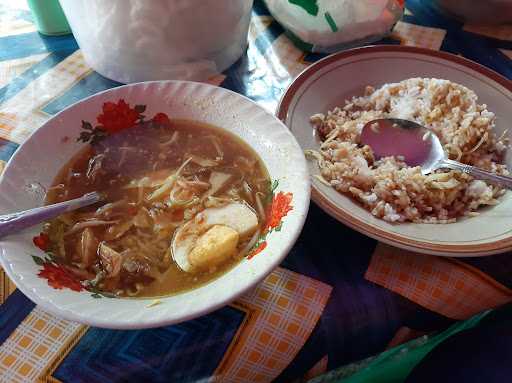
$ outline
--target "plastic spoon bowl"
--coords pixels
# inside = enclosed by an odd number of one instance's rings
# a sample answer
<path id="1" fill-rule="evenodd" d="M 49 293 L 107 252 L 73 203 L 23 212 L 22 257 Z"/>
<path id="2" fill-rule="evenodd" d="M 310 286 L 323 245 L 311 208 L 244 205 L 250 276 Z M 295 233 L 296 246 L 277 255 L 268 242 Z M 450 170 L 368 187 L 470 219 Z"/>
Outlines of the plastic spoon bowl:
<path id="1" fill-rule="evenodd" d="M 39 207 L 24 211 L 4 215 L 0 215 L 0 238 L 18 232 L 27 228 L 56 217 L 64 213 L 97 203 L 103 199 L 102 193 L 93 192 L 84 195 L 76 199 L 66 201 L 55 204 Z"/>

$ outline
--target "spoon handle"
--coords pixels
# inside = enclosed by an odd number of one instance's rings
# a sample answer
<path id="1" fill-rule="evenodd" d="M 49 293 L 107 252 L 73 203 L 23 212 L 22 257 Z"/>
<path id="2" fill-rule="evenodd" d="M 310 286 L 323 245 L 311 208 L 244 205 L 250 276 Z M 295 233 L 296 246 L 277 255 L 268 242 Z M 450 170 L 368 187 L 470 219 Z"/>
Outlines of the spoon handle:
<path id="1" fill-rule="evenodd" d="M 86 194 L 79 198 L 50 205 L 19 212 L 4 215 L 0 215 L 0 238 L 38 224 L 45 221 L 56 217 L 66 212 L 72 211 L 98 202 L 103 198 L 100 193 L 94 192 Z"/>
<path id="2" fill-rule="evenodd" d="M 512 177 L 505 176 L 486 171 L 479 168 L 461 163 L 453 160 L 446 159 L 441 162 L 440 167 L 444 167 L 464 172 L 478 179 L 484 180 L 493 183 L 498 184 L 509 189 L 512 189 Z"/>

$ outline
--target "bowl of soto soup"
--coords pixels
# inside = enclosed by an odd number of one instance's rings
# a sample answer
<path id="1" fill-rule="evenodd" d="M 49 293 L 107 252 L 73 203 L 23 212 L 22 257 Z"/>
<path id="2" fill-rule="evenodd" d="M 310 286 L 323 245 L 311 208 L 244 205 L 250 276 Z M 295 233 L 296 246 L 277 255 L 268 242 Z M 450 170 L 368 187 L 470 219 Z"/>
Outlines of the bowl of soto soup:
<path id="1" fill-rule="evenodd" d="M 94 191 L 102 193 L 102 202 L 62 215 L 38 226 L 0 240 L 0 261 L 7 274 L 24 294 L 47 311 L 64 318 L 99 327 L 125 329 L 146 328 L 172 324 L 203 315 L 227 304 L 265 278 L 286 256 L 302 229 L 309 205 L 309 177 L 301 149 L 289 131 L 279 120 L 245 97 L 218 87 L 192 82 L 162 81 L 127 85 L 97 94 L 75 104 L 51 118 L 24 142 L 8 163 L 0 181 L 0 213 L 8 213 L 72 199 Z"/>

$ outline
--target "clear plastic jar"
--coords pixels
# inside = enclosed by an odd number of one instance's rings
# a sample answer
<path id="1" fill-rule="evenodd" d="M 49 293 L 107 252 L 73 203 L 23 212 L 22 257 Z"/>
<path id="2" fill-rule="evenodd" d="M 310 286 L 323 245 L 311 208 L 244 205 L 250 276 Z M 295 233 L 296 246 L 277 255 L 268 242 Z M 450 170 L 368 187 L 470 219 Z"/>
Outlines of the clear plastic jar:
<path id="1" fill-rule="evenodd" d="M 153 80 L 176 79 L 201 81 L 221 72 L 238 60 L 247 47 L 247 36 L 253 0 L 59 0 L 87 63 L 99 73 L 111 79 L 125 83 Z"/>

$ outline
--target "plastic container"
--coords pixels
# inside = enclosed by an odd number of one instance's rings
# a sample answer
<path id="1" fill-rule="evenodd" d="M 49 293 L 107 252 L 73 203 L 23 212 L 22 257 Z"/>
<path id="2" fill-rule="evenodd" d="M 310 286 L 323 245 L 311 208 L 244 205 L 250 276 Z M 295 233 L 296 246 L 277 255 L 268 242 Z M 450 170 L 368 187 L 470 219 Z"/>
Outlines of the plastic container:
<path id="1" fill-rule="evenodd" d="M 268 0 L 264 0 L 272 16 L 286 29 L 287 33 L 294 43 L 301 49 L 308 51 L 323 53 L 332 53 L 340 50 L 374 42 L 389 34 L 396 22 L 401 18 L 403 10 L 403 0 Z"/>
<path id="2" fill-rule="evenodd" d="M 62 35 L 71 33 L 70 27 L 63 12 L 58 0 L 27 0 L 28 4 L 34 18 L 38 31 L 45 35 Z"/>
<path id="3" fill-rule="evenodd" d="M 201 81 L 221 72 L 230 66 L 241 57 L 247 46 L 247 37 L 253 0 L 59 0 L 86 61 L 92 68 L 104 76 L 122 83 L 170 79 Z"/>

